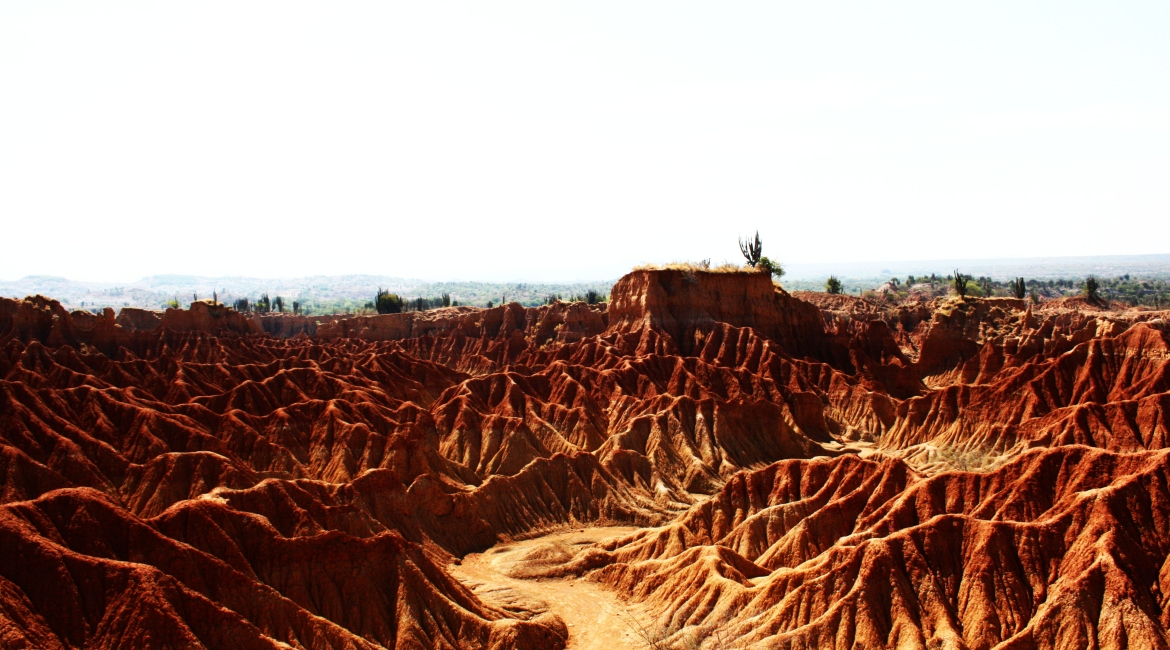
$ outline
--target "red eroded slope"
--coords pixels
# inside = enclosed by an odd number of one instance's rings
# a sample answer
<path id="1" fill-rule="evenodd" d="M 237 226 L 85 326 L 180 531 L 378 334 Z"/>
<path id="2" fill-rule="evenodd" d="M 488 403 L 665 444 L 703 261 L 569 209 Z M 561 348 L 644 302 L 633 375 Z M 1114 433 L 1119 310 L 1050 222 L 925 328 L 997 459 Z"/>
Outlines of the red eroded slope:
<path id="1" fill-rule="evenodd" d="M 489 606 L 448 574 L 445 563 L 470 551 L 568 525 L 617 523 L 659 527 L 544 569 L 548 575 L 587 574 L 649 609 L 674 644 L 739 642 L 764 647 L 1039 647 L 1165 645 L 1166 480 L 1170 338 L 1163 313 L 1031 307 L 1011 299 L 942 300 L 889 309 L 840 297 L 790 296 L 761 274 L 695 271 L 635 271 L 616 284 L 609 306 L 562 303 L 267 323 L 206 302 L 164 313 L 70 314 L 50 299 L 0 300 L 0 525 L 8 553 L 0 566 L 0 637 L 5 647 L 391 647 L 563 647 L 570 632 L 555 615 Z"/>
<path id="2" fill-rule="evenodd" d="M 784 461 L 766 469 L 735 477 L 715 499 L 696 507 L 665 528 L 636 535 L 578 558 L 566 571 L 600 567 L 597 577 L 660 613 L 665 627 L 721 630 L 723 639 L 772 647 L 955 647 L 978 648 L 1081 647 L 1167 647 L 1164 567 L 1170 554 L 1170 488 L 1170 451 L 1118 454 L 1076 446 L 1033 451 L 989 474 L 948 473 L 922 478 L 899 461 L 879 463 L 844 457 L 827 461 Z"/>

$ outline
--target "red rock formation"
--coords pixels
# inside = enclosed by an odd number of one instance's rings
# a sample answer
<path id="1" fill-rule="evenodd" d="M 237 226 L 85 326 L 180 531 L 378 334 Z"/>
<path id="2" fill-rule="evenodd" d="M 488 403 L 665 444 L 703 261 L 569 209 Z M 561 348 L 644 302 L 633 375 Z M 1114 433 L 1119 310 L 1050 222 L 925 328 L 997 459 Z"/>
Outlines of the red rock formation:
<path id="1" fill-rule="evenodd" d="M 718 629 L 724 642 L 756 643 L 769 647 L 963 647 L 967 648 L 1084 647 L 1166 647 L 1165 581 L 1159 576 L 1170 552 L 1170 529 L 1163 515 L 1170 506 L 1170 451 L 1121 455 L 1075 446 L 1031 451 L 991 474 L 950 473 L 921 478 L 899 461 L 869 462 L 849 456 L 822 462 L 788 461 L 731 480 L 716 498 L 694 508 L 672 525 L 586 552 L 569 570 L 602 567 L 593 575 L 661 613 L 662 624 L 677 629 L 692 627 L 706 637 Z"/>
<path id="2" fill-rule="evenodd" d="M 264 321 L 205 303 L 164 313 L 68 313 L 51 299 L 0 300 L 0 515 L 0 573 L 0 645 L 7 647 L 349 647 L 563 647 L 567 628 L 552 615 L 530 617 L 489 607 L 445 572 L 444 562 L 495 543 L 567 525 L 618 523 L 656 527 L 542 571 L 591 575 L 649 609 L 678 645 L 695 636 L 775 647 L 1162 647 L 1168 644 L 1162 571 L 1168 560 L 1166 451 L 1170 418 L 1170 338 L 1164 313 L 1080 310 L 997 299 L 942 300 L 885 310 L 855 298 L 789 295 L 760 273 L 637 271 L 617 282 L 609 307 L 566 302 L 540 307 L 457 308 L 320 322 L 313 338 L 307 320 Z"/>

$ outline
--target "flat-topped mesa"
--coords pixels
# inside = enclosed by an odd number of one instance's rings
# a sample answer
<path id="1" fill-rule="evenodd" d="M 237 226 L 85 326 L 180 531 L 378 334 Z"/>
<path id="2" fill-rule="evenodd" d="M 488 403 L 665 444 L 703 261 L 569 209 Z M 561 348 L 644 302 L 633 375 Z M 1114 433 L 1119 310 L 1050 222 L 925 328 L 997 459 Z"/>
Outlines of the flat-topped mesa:
<path id="1" fill-rule="evenodd" d="M 663 332 L 672 337 L 683 355 L 692 352 L 698 333 L 710 331 L 720 322 L 737 327 L 748 327 L 779 344 L 788 354 L 798 357 L 811 356 L 821 358 L 832 357 L 820 310 L 815 306 L 796 298 L 772 283 L 769 274 L 761 272 L 729 272 L 694 270 L 634 270 L 620 279 L 612 288 L 609 312 L 610 332 L 635 333 L 649 329 Z"/>

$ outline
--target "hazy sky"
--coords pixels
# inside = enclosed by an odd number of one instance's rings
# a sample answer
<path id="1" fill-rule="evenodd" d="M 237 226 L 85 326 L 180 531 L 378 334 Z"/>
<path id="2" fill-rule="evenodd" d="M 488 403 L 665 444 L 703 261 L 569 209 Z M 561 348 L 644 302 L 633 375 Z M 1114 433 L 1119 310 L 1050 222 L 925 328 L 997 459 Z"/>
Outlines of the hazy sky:
<path id="1" fill-rule="evenodd" d="M 595 279 L 616 277 L 637 263 L 706 258 L 736 260 L 736 237 L 759 228 L 768 256 L 790 262 L 1170 253 L 1170 3 L 1076 2 L 531 2 L 31 2 L 4 0 L 0 13 L 0 280 L 38 273 L 117 282 L 157 273 L 272 276 L 372 273 L 432 279 Z"/>

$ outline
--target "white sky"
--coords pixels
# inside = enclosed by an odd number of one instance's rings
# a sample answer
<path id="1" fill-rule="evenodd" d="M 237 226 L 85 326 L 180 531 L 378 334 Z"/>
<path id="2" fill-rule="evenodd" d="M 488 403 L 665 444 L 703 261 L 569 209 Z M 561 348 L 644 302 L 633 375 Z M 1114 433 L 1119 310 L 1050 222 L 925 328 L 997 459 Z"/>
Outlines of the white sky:
<path id="1" fill-rule="evenodd" d="M 614 278 L 638 263 L 707 258 L 736 260 L 736 237 L 759 228 L 768 256 L 787 262 L 1170 253 L 1170 3 L 1006 2 L 399 2 L 52 2 L 3 0 L 0 17 L 0 280 L 45 273 L 81 280 L 129 281 L 156 273 L 270 276 L 371 273 L 441 280 L 561 280 Z"/>

